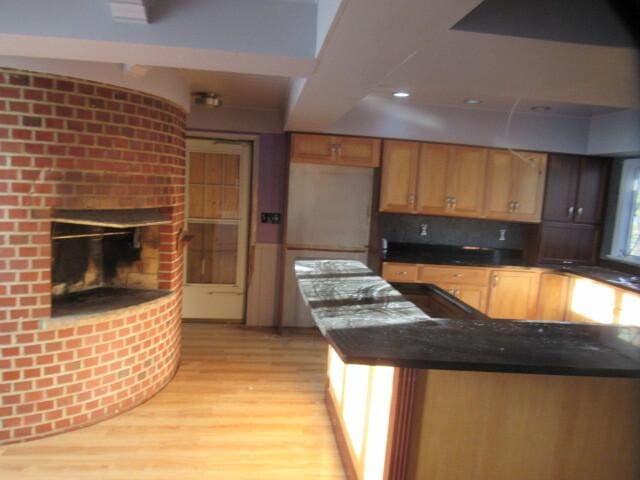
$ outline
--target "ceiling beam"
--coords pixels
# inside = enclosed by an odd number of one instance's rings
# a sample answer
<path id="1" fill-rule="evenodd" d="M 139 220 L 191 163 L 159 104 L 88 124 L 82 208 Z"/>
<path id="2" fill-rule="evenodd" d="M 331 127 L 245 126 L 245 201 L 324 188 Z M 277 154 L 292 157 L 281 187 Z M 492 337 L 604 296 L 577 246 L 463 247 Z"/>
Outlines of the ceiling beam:
<path id="1" fill-rule="evenodd" d="M 392 2 L 385 0 L 348 0 L 340 9 L 320 52 L 315 70 L 311 77 L 297 84 L 289 100 L 285 128 L 289 130 L 323 131 L 328 128 L 351 109 L 374 88 L 384 81 L 385 77 L 413 55 L 436 35 L 448 29 L 479 4 L 482 0 L 396 0 Z M 392 38 L 385 32 L 394 32 Z"/>

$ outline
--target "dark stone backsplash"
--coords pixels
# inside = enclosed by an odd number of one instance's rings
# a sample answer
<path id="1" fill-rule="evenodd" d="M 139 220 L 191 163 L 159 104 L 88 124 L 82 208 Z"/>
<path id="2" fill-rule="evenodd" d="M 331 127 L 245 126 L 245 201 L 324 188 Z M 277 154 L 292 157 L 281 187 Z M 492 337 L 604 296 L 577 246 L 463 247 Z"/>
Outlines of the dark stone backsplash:
<path id="1" fill-rule="evenodd" d="M 474 246 L 490 248 L 523 250 L 524 224 L 500 221 L 444 217 L 395 214 L 379 214 L 380 236 L 386 238 L 389 242 L 465 246 Z M 424 222 L 428 225 L 428 233 L 426 237 L 420 235 L 420 227 Z M 499 241 L 499 229 L 506 229 L 506 241 Z"/>

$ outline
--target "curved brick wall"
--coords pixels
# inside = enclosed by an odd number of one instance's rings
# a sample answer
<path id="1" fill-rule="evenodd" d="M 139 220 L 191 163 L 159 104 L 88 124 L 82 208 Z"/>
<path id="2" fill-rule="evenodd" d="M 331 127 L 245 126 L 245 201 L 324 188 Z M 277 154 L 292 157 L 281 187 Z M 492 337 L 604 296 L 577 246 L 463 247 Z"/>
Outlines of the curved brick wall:
<path id="1" fill-rule="evenodd" d="M 0 68 L 0 444 L 40 437 L 94 423 L 135 406 L 152 396 L 170 380 L 179 361 L 182 270 L 182 250 L 178 241 L 184 217 L 185 112 L 168 101 L 137 92 L 81 80 Z M 160 226 L 159 288 L 173 291 L 171 295 L 142 305 L 62 324 L 50 319 L 51 208 L 137 208 L 161 207 L 171 216 L 172 224 Z"/>

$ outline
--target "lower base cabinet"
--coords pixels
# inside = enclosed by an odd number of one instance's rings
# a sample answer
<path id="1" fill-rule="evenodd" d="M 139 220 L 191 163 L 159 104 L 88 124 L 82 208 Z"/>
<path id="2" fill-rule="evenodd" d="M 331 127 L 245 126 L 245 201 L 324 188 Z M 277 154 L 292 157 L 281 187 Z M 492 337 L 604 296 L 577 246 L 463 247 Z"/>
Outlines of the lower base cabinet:
<path id="1" fill-rule="evenodd" d="M 488 288 L 483 286 L 465 285 L 443 283 L 436 285 L 445 290 L 450 294 L 454 296 L 473 308 L 483 313 L 487 314 L 487 308 Z"/>
<path id="2" fill-rule="evenodd" d="M 532 319 L 536 316 L 538 285 L 539 274 L 535 272 L 515 270 L 493 270 L 491 276 L 491 286 L 489 296 L 487 315 L 492 318 L 497 319 Z"/>

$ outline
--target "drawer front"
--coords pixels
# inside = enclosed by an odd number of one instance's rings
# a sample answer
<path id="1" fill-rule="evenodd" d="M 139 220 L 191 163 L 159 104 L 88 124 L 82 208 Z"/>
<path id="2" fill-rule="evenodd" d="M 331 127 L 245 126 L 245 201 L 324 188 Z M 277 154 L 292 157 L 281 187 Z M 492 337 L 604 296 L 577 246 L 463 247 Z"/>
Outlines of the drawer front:
<path id="1" fill-rule="evenodd" d="M 385 262 L 383 265 L 383 278 L 389 282 L 413 282 L 417 281 L 418 275 L 418 266 L 413 264 L 393 263 L 389 263 Z"/>
<path id="2" fill-rule="evenodd" d="M 462 267 L 448 267 L 422 266 L 419 270 L 419 274 L 418 278 L 421 283 L 433 283 L 435 284 L 442 283 L 468 284 L 482 286 L 488 286 L 490 274 L 490 269 L 486 268 Z"/>

